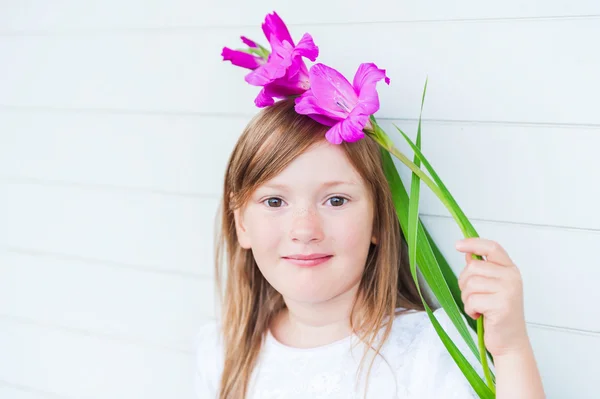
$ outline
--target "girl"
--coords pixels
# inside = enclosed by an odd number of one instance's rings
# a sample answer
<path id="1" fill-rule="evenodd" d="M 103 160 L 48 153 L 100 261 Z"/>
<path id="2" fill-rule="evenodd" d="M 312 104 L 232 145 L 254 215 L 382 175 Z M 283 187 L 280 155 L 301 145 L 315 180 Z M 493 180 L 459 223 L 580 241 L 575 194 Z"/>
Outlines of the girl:
<path id="1" fill-rule="evenodd" d="M 221 226 L 217 248 L 216 281 L 222 305 L 218 322 L 206 325 L 200 333 L 196 389 L 200 399 L 341 398 L 470 398 L 477 397 L 439 339 L 424 309 L 409 270 L 407 252 L 383 169 L 378 145 L 369 138 L 334 146 L 324 139 L 328 128 L 294 111 L 294 100 L 284 100 L 262 110 L 246 127 L 229 160 L 224 183 Z M 520 274 L 504 250 L 494 242 L 481 239 L 461 240 L 459 250 L 464 253 L 468 264 L 459 279 L 466 313 L 474 318 L 484 315 L 487 350 L 494 356 L 498 399 L 539 398 L 545 397 L 525 326 Z M 465 345 L 442 308 L 434 312 L 455 343 Z M 471 260 L 472 253 L 487 256 L 487 261 Z M 479 364 L 471 355 L 470 363 Z M 467 358 L 470 352 L 461 347 Z"/>

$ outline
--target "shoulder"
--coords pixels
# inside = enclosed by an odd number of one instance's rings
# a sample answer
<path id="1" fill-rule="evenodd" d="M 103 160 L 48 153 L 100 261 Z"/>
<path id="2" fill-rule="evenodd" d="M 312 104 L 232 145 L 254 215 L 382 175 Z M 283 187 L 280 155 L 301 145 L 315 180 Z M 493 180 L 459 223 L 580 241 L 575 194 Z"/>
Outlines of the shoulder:
<path id="1" fill-rule="evenodd" d="M 449 362 L 454 364 L 454 361 L 443 343 L 434 326 L 432 321 L 426 311 L 419 312 L 421 319 L 415 339 L 414 344 L 430 356 L 430 360 L 434 360 L 445 363 Z M 446 311 L 442 307 L 433 312 L 435 318 L 446 333 L 471 364 L 478 363 L 479 361 L 463 338 Z M 473 339 L 476 344 L 477 341 L 477 335 L 468 325 L 466 318 L 460 315 L 467 325 L 467 330 L 469 334 Z"/>
<path id="2" fill-rule="evenodd" d="M 398 334 L 404 334 L 410 337 L 409 350 L 416 356 L 430 363 L 445 355 L 446 350 L 434 327 L 433 323 L 426 311 L 415 311 L 412 316 L 413 320 L 407 319 L 404 315 L 397 317 L 393 330 L 398 330 Z M 447 313 L 442 307 L 432 312 L 434 317 L 448 334 L 452 340 L 456 342 L 458 338 L 462 339 L 453 324 Z"/>
<path id="3" fill-rule="evenodd" d="M 213 351 L 216 349 L 215 347 L 222 344 L 221 340 L 220 327 L 216 320 L 212 320 L 201 325 L 196 335 L 195 342 L 197 352 Z"/>
<path id="4" fill-rule="evenodd" d="M 220 327 L 216 321 L 212 320 L 202 325 L 198 331 L 195 341 L 196 349 L 196 357 L 199 363 L 203 363 L 209 357 L 214 358 L 219 353 L 223 343 L 222 343 Z"/>
<path id="5" fill-rule="evenodd" d="M 223 363 L 223 349 L 219 323 L 212 321 L 201 326 L 195 338 L 195 361 L 196 366 L 195 375 L 195 383 L 196 393 L 198 398 L 211 398 L 216 397 Z"/>
<path id="6" fill-rule="evenodd" d="M 470 385 L 452 358 L 439 337 L 428 314 L 424 311 L 414 311 L 397 316 L 394 322 L 390 339 L 396 342 L 394 346 L 400 346 L 403 363 L 403 374 L 400 378 L 407 387 L 411 397 L 428 398 L 440 397 L 455 398 L 471 398 L 475 397 Z M 441 308 L 433 312 L 434 316 L 453 341 L 466 356 L 473 365 L 474 355 L 469 356 L 470 350 L 464 341 L 445 310 Z"/>
<path id="7" fill-rule="evenodd" d="M 397 314 L 394 320 L 390 334 L 390 338 L 399 343 L 410 346 L 416 344 L 428 334 L 433 327 L 428 315 L 425 311 L 400 309 L 401 313 Z M 451 322 L 444 310 L 440 308 L 433 313 L 443 326 L 446 324 Z"/>
<path id="8" fill-rule="evenodd" d="M 438 342 L 442 344 L 430 318 L 426 311 L 414 310 L 410 310 L 397 315 L 394 321 L 392 328 L 391 336 L 398 337 L 402 337 L 405 342 L 411 345 L 416 345 L 420 343 L 431 341 Z M 442 327 L 448 334 L 453 341 L 458 338 L 462 339 L 459 333 L 447 313 L 442 307 L 432 312 L 433 314 Z M 437 338 L 434 340 L 431 338 Z"/>

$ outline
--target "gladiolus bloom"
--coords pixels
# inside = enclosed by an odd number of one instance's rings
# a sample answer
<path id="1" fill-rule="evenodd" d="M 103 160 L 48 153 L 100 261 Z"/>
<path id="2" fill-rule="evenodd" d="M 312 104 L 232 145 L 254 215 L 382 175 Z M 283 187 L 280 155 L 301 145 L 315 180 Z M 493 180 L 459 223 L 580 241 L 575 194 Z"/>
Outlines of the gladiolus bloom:
<path id="1" fill-rule="evenodd" d="M 315 64 L 309 72 L 310 89 L 296 99 L 295 111 L 301 114 L 307 115 L 318 122 L 331 127 L 326 136 L 327 140 L 335 145 L 344 142 L 354 142 L 364 137 L 363 129 L 370 127 L 369 117 L 379 110 L 379 100 L 375 85 L 383 78 L 388 85 L 391 81 L 386 75 L 385 70 L 379 69 L 374 63 L 364 63 L 359 66 L 352 84 L 338 71 L 323 64 Z"/>

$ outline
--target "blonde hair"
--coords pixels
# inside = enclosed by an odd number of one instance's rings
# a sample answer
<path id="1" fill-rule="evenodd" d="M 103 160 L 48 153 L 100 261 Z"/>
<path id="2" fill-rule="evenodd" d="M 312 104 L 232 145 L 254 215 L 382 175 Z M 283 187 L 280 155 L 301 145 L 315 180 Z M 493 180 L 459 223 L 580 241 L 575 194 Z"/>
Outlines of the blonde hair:
<path id="1" fill-rule="evenodd" d="M 216 281 L 221 311 L 220 317 L 224 350 L 224 361 L 218 399 L 238 399 L 246 397 L 249 381 L 266 333 L 275 315 L 285 307 L 284 299 L 263 277 L 256 264 L 251 251 L 240 248 L 235 227 L 234 210 L 242 208 L 254 190 L 283 171 L 293 160 L 312 146 L 323 141 L 328 128 L 303 115 L 297 114 L 294 109 L 294 100 L 282 100 L 264 109 L 252 119 L 239 139 L 230 157 L 226 170 L 220 216 L 217 220 L 216 261 Z M 383 328 L 381 339 L 374 349 L 378 353 L 391 331 L 391 324 L 385 320 L 393 320 L 397 308 L 424 310 L 409 270 L 406 245 L 400 229 L 388 184 L 383 171 L 379 146 L 368 137 L 353 143 L 344 143 L 340 145 L 353 166 L 363 179 L 370 192 L 374 211 L 373 233 L 377 241 L 376 245 L 371 245 L 350 320 L 352 329 L 371 349 L 379 331 Z"/>

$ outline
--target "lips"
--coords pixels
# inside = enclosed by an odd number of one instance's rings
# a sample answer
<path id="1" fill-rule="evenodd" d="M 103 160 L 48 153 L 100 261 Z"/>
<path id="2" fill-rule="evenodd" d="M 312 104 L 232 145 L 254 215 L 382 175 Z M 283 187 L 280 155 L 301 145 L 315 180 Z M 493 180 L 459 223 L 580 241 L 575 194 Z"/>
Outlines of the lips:
<path id="1" fill-rule="evenodd" d="M 322 264 L 330 260 L 333 255 L 325 254 L 320 254 L 317 253 L 313 254 L 297 254 L 283 257 L 283 259 L 295 265 L 300 266 L 308 267 L 309 266 L 314 266 Z"/>

